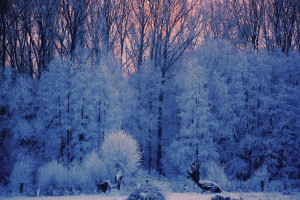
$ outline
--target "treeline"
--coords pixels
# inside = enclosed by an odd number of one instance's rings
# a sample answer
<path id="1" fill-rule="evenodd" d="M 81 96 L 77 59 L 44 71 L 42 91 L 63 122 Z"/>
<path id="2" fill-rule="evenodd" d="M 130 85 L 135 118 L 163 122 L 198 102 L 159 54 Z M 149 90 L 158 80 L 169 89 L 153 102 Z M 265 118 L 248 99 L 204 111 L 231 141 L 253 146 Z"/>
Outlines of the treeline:
<path id="1" fill-rule="evenodd" d="M 77 64 L 70 60 L 55 59 L 48 67 L 48 71 L 43 74 L 39 80 L 23 75 L 18 75 L 8 67 L 1 79 L 1 182 L 8 184 L 15 162 L 34 160 L 36 170 L 45 163 L 56 161 L 68 167 L 73 163 L 82 163 L 85 157 L 93 151 L 99 151 L 105 136 L 112 130 L 126 130 L 137 140 L 141 149 L 143 168 L 149 172 L 157 170 L 157 156 L 161 156 L 161 173 L 170 176 L 175 173 L 185 173 L 193 162 L 200 163 L 200 176 L 220 183 L 226 179 L 239 180 L 249 180 L 257 177 L 260 171 L 259 180 L 292 180 L 299 179 L 299 81 L 299 54 L 292 54 L 288 56 L 280 52 L 266 52 L 254 53 L 250 51 L 236 51 L 234 47 L 225 41 L 212 40 L 185 55 L 173 69 L 174 77 L 169 79 L 163 92 L 165 96 L 163 104 L 160 104 L 161 83 L 159 71 L 146 67 L 139 73 L 126 78 L 121 69 L 112 61 L 101 61 L 98 66 L 92 66 L 82 61 Z M 163 105 L 162 122 L 162 135 L 157 135 L 160 109 Z M 160 144 L 162 149 L 161 154 L 158 154 Z"/>
<path id="2" fill-rule="evenodd" d="M 74 162 L 81 162 L 87 154 L 100 148 L 105 135 L 112 130 L 124 129 L 138 141 L 143 154 L 143 165 L 145 169 L 167 175 L 176 172 L 185 172 L 193 162 L 201 163 L 201 178 L 214 179 L 213 174 L 222 171 L 226 177 L 241 180 L 250 180 L 260 169 L 265 169 L 264 176 L 275 179 L 299 179 L 299 78 L 299 1 L 252 0 L 248 1 L 222 1 L 176 0 L 172 1 L 156 0 L 118 0 L 89 0 L 33 1 L 3 0 L 1 4 L 1 80 L 0 131 L 1 183 L 9 184 L 14 164 L 23 159 L 34 159 L 37 167 L 54 160 L 66 166 Z"/>

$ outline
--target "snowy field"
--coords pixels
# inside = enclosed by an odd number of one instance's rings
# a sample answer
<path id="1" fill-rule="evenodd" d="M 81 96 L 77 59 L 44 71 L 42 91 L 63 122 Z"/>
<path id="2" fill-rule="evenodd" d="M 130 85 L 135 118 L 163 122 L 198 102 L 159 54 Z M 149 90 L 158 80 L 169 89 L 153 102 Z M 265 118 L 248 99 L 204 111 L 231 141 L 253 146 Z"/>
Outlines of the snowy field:
<path id="1" fill-rule="evenodd" d="M 109 195 L 90 195 L 74 196 L 52 197 L 20 197 L 6 198 L 2 198 L 0 197 L 1 200 L 125 200 L 127 196 L 117 195 L 111 195 L 107 194 Z M 238 199 L 242 198 L 244 200 L 300 200 L 300 193 L 289 195 L 284 195 L 280 193 L 245 193 L 241 194 L 237 193 L 231 193 L 223 195 L 225 196 L 229 196 L 232 198 Z M 168 200 L 210 200 L 214 195 L 215 194 L 210 194 L 188 193 L 170 193 L 166 196 Z"/>

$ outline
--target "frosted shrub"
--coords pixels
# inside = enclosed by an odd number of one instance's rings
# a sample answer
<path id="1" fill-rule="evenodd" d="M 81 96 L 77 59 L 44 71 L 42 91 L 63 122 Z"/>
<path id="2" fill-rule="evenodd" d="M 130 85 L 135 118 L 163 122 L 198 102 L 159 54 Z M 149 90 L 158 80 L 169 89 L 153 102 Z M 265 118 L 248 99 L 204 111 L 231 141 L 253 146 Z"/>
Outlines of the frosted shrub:
<path id="1" fill-rule="evenodd" d="M 132 173 L 136 171 L 140 165 L 141 155 L 138 145 L 135 139 L 130 135 L 123 131 L 116 131 L 118 132 L 113 132 L 107 135 L 104 140 L 103 144 L 101 148 L 101 154 L 103 159 L 104 165 L 105 163 L 107 169 L 108 177 L 113 178 L 119 174 L 116 173 L 121 172 L 120 176 L 122 176 L 125 178 L 132 175 Z"/>
<path id="2" fill-rule="evenodd" d="M 221 186 L 221 188 L 226 190 L 229 183 L 229 182 L 225 173 L 224 167 L 220 166 L 218 163 L 212 162 L 211 162 L 208 167 L 207 172 L 207 179 L 216 183 Z"/>
<path id="3" fill-rule="evenodd" d="M 97 188 L 97 184 L 102 183 L 105 179 L 110 177 L 112 181 L 117 174 L 121 172 L 120 176 L 127 177 L 133 174 L 137 169 L 140 163 L 141 155 L 136 141 L 129 135 L 122 131 L 112 133 L 105 137 L 101 150 L 102 158 L 100 158 L 96 152 L 93 152 L 86 157 L 81 164 L 75 162 L 70 164 L 68 167 L 55 161 L 50 162 L 42 166 L 38 171 L 38 187 L 40 187 L 42 194 L 51 195 L 77 194 L 89 192 L 94 192 Z"/>
<path id="4" fill-rule="evenodd" d="M 252 186 L 251 190 L 254 191 L 264 191 L 266 188 L 266 184 L 268 183 L 268 179 L 270 175 L 269 174 L 267 168 L 267 166 L 263 165 L 265 166 L 260 167 L 254 174 L 247 182 L 249 182 L 249 186 L 250 185 Z"/>
<path id="5" fill-rule="evenodd" d="M 82 166 L 82 170 L 84 177 L 81 178 L 85 183 L 84 187 L 86 187 L 86 189 L 92 192 L 94 190 L 96 190 L 96 184 L 94 183 L 99 183 L 103 182 L 106 178 L 107 174 L 107 170 L 104 164 L 96 152 L 93 152 L 86 157 Z"/>
<path id="6" fill-rule="evenodd" d="M 75 162 L 71 163 L 68 167 L 60 163 L 55 160 L 48 163 L 42 166 L 38 171 L 38 185 L 40 188 L 42 193 L 44 193 L 47 195 L 57 195 L 72 194 L 89 193 L 94 192 L 97 188 L 95 183 L 100 183 L 104 181 L 107 174 L 107 172 L 97 153 L 93 152 L 87 156 L 84 160 L 82 164 Z"/>
<path id="7" fill-rule="evenodd" d="M 248 173 L 247 168 L 248 166 L 245 160 L 240 159 L 242 158 L 237 157 L 236 158 L 232 158 L 227 164 L 226 166 L 226 170 L 227 174 L 231 177 L 245 177 L 247 174 Z"/>
<path id="8" fill-rule="evenodd" d="M 212 196 L 211 200 L 231 200 L 231 198 L 230 197 L 226 197 L 219 195 L 217 195 L 213 197 Z"/>
<path id="9" fill-rule="evenodd" d="M 33 176 L 34 170 L 33 165 L 34 167 L 33 161 L 30 159 L 24 159 L 15 163 L 12 173 L 10 177 L 10 180 L 12 191 L 15 194 L 23 193 L 27 195 L 29 195 L 33 194 L 32 188 L 33 190 L 33 183 L 32 185 L 33 180 Z"/>
<path id="10" fill-rule="evenodd" d="M 42 166 L 38 171 L 38 184 L 41 190 L 41 192 L 45 192 L 46 195 L 55 195 L 60 192 L 61 192 L 64 187 L 68 185 L 68 171 L 66 167 L 54 160 Z"/>
<path id="11" fill-rule="evenodd" d="M 89 184 L 89 180 L 90 176 L 88 176 L 88 172 L 82 167 L 78 164 L 80 163 L 73 163 L 70 167 L 68 171 L 67 170 L 68 175 L 67 180 L 68 181 L 67 184 L 70 191 L 68 192 L 72 192 L 72 194 L 78 195 L 78 193 L 85 192 L 86 188 Z"/>
<path id="12" fill-rule="evenodd" d="M 135 189 L 129 196 L 127 199 L 128 200 L 165 200 L 166 198 L 161 189 L 158 187 L 148 183 L 144 185 L 143 185 L 139 188 Z"/>
<path id="13" fill-rule="evenodd" d="M 83 166 L 85 171 L 88 172 L 88 176 L 92 177 L 90 178 L 96 180 L 98 180 L 99 181 L 104 179 L 106 175 L 107 171 L 106 173 L 103 162 L 101 160 L 96 152 L 92 152 L 91 154 L 87 155 L 84 161 L 84 162 Z"/>

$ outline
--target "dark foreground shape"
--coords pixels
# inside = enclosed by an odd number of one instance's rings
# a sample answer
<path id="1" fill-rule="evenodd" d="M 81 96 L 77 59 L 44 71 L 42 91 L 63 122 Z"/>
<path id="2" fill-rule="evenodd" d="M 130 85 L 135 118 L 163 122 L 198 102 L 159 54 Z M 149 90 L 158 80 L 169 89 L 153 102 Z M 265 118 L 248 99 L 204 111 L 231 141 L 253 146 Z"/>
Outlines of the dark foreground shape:
<path id="1" fill-rule="evenodd" d="M 222 190 L 216 183 L 208 181 L 198 181 L 200 182 L 196 183 L 202 190 L 208 191 L 212 193 L 220 193 L 224 192 Z"/>
<path id="2" fill-rule="evenodd" d="M 216 183 L 208 181 L 201 181 L 200 179 L 200 175 L 199 171 L 200 165 L 199 163 L 192 163 L 190 170 L 187 171 L 188 174 L 193 180 L 197 185 L 199 187 L 203 190 L 206 191 L 208 191 L 212 193 L 222 193 L 222 190 Z"/>
<path id="3" fill-rule="evenodd" d="M 151 184 L 147 183 L 145 185 L 141 186 L 141 187 L 134 190 L 129 196 L 126 200 L 166 200 L 166 199 L 160 188 L 157 187 Z"/>
<path id="4" fill-rule="evenodd" d="M 219 195 L 217 195 L 213 197 L 212 196 L 211 200 L 238 200 L 236 199 L 231 199 L 230 197 L 226 197 Z M 242 200 L 242 199 L 243 198 L 239 199 Z"/>
<path id="5" fill-rule="evenodd" d="M 101 184 L 97 184 L 97 186 L 98 190 L 103 191 L 105 194 L 106 192 L 109 188 L 110 186 L 108 182 L 107 181 Z"/>
<path id="6" fill-rule="evenodd" d="M 215 196 L 210 199 L 213 200 L 230 200 L 230 197 L 225 197 L 218 195 Z"/>

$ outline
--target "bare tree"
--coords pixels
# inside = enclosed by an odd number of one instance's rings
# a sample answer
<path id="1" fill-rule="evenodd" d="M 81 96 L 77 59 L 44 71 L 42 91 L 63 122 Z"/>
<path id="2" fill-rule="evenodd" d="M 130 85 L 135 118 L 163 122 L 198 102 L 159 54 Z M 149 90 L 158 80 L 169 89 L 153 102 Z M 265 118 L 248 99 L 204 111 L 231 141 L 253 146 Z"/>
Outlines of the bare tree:
<path id="1" fill-rule="evenodd" d="M 264 0 L 248 0 L 250 1 L 242 0 L 240 1 L 237 0 L 233 1 L 228 1 L 229 6 L 227 6 L 231 11 L 231 16 L 227 20 L 228 23 L 232 23 L 230 26 L 236 30 L 236 34 L 232 35 L 232 41 L 238 41 L 234 43 L 236 43 L 244 48 L 246 48 L 248 44 L 251 44 L 252 50 L 257 52 L 258 48 L 258 42 L 260 34 L 261 25 L 263 20 L 264 8 Z"/>
<path id="2" fill-rule="evenodd" d="M 62 10 L 63 20 L 66 26 L 66 30 L 68 35 L 68 41 L 67 39 L 68 47 L 68 52 L 74 59 L 74 55 L 77 44 L 79 40 L 83 39 L 83 35 L 78 35 L 80 34 L 80 30 L 82 27 L 87 17 L 87 9 L 89 2 L 89 0 L 79 1 L 81 0 L 62 0 Z"/>
<path id="3" fill-rule="evenodd" d="M 268 0 L 266 4 L 266 9 L 267 9 L 265 18 L 266 24 L 264 29 L 264 33 L 267 46 L 267 48 L 271 50 L 275 48 L 280 48 L 283 52 L 287 53 L 291 50 L 294 43 L 297 46 L 295 38 L 296 38 L 296 22 L 299 21 L 299 0 Z"/>
<path id="4" fill-rule="evenodd" d="M 129 2 L 128 0 L 120 0 L 119 5 L 119 12 L 117 13 L 118 15 L 116 18 L 116 28 L 118 36 L 120 53 L 120 64 L 123 68 L 123 61 L 125 46 L 125 42 L 128 35 L 132 26 L 132 24 L 130 21 L 130 19 L 131 9 L 127 9 L 130 7 Z"/>
<path id="5" fill-rule="evenodd" d="M 55 46 L 55 29 L 56 25 L 55 22 L 55 18 L 58 13 L 57 8 L 59 8 L 59 1 L 50 1 L 42 0 L 37 2 L 37 4 L 34 8 L 34 19 L 35 23 L 34 24 L 37 30 L 35 36 L 31 37 L 32 45 L 37 67 L 37 75 L 39 79 L 43 71 L 47 69 L 47 64 L 51 61 L 54 56 Z"/>
<path id="6" fill-rule="evenodd" d="M 10 62 L 9 64 L 19 73 L 30 74 L 28 75 L 33 76 L 33 71 L 32 52 L 31 50 L 32 46 L 31 42 L 30 37 L 32 33 L 33 29 L 31 18 L 32 18 L 32 12 L 33 2 L 29 1 L 21 1 L 15 0 L 17 1 L 8 1 L 7 8 L 8 19 L 7 22 L 7 27 L 6 29 L 9 34 L 6 35 L 7 41 L 7 45 L 5 49 L 7 52 L 8 58 Z"/>
<path id="7" fill-rule="evenodd" d="M 294 48 L 298 49 L 299 53 L 300 51 L 300 3 L 296 4 L 297 13 L 296 16 L 297 14 L 296 25 L 296 32 L 295 45 L 296 47 Z"/>
<path id="8" fill-rule="evenodd" d="M 3 70 L 2 71 L 4 70 L 6 61 L 6 46 L 7 48 L 6 41 L 6 24 L 7 18 L 6 20 L 7 14 L 7 7 L 8 1 L 6 0 L 4 0 L 0 2 L 0 31 L 1 43 L 1 65 Z"/>
<path id="9" fill-rule="evenodd" d="M 156 6 L 158 12 L 154 12 L 156 19 L 151 18 L 156 22 L 159 22 L 158 26 L 152 27 L 152 32 L 156 35 L 154 48 L 155 52 L 153 54 L 156 59 L 154 63 L 154 67 L 159 67 L 161 72 L 160 89 L 158 103 L 159 101 L 157 120 L 157 151 L 156 170 L 161 174 L 163 174 L 163 169 L 161 161 L 163 155 L 162 155 L 163 117 L 163 107 L 165 91 L 166 90 L 165 85 L 166 81 L 172 76 L 171 70 L 175 63 L 186 50 L 196 37 L 200 34 L 199 23 L 200 18 L 197 8 L 199 0 L 188 1 L 188 0 L 164 0 L 160 1 L 154 1 L 152 6 Z"/>

